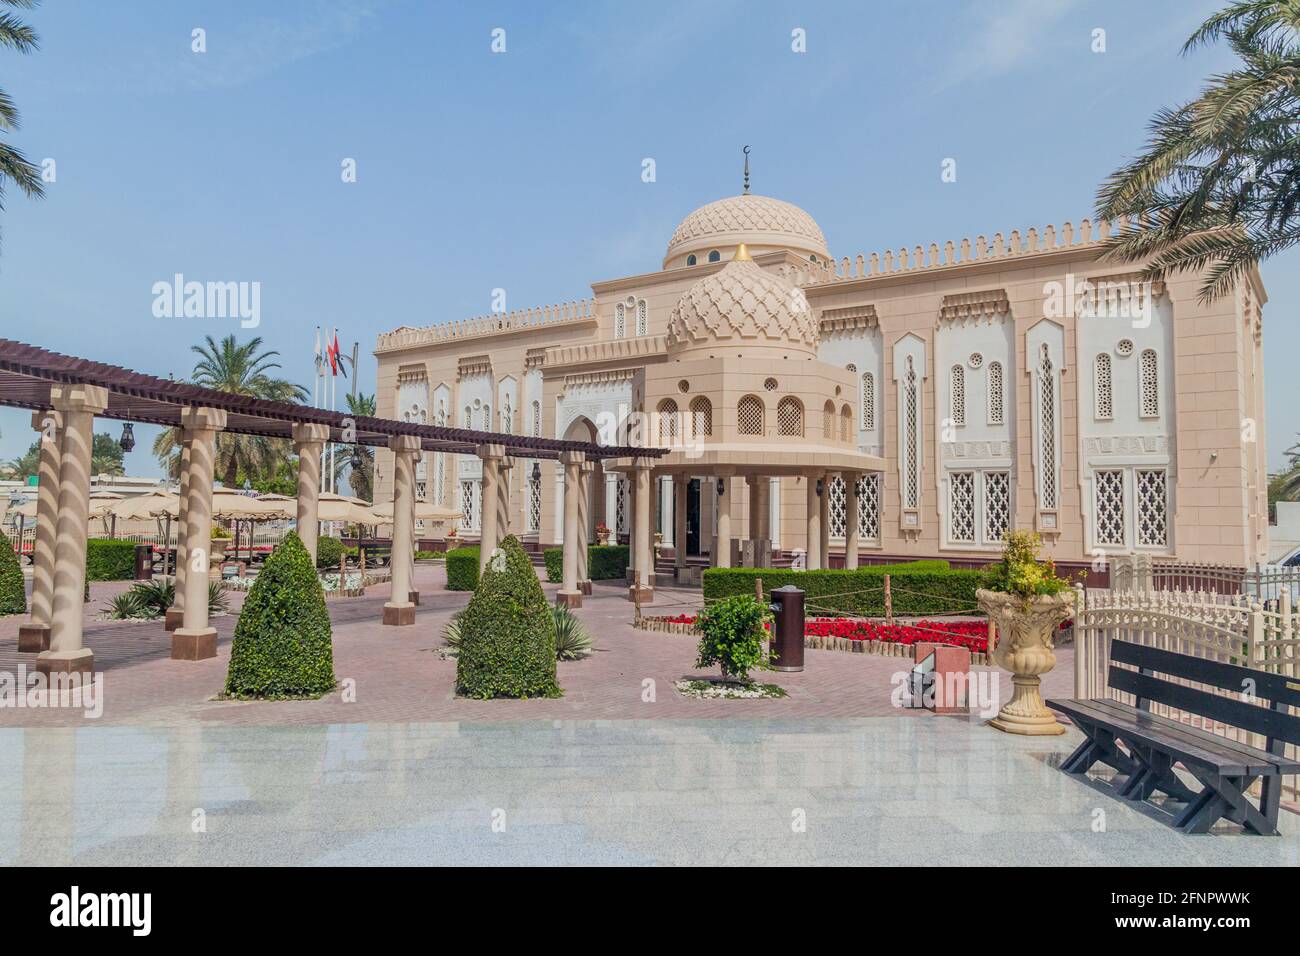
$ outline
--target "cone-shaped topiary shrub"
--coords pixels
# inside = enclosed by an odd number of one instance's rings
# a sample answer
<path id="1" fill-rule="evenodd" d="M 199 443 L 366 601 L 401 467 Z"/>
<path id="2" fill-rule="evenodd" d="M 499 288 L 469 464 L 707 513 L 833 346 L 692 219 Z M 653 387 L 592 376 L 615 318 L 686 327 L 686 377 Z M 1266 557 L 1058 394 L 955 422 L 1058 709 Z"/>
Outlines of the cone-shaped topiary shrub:
<path id="1" fill-rule="evenodd" d="M 556 657 L 554 627 L 551 612 L 534 568 L 516 538 L 509 535 L 484 568 L 472 599 L 459 619 L 460 648 L 457 660 L 457 687 L 459 694 L 476 698 L 562 696 L 556 677 Z"/>
<path id="2" fill-rule="evenodd" d="M 23 574 L 11 541 L 4 533 L 0 531 L 0 615 L 19 614 L 27 612 L 27 607 Z"/>
<path id="3" fill-rule="evenodd" d="M 291 533 L 275 548 L 255 582 L 241 610 L 234 635 L 225 693 L 231 697 L 272 698 L 317 697 L 332 690 L 336 684 L 333 668 L 331 627 L 323 591 L 310 555 L 296 534 Z"/>

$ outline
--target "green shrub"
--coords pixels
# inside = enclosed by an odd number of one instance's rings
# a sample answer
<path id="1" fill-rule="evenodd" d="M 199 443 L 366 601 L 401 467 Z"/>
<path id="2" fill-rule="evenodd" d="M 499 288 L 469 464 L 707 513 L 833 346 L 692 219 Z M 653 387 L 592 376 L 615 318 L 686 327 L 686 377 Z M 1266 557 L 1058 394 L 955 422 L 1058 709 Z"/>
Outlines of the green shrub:
<path id="1" fill-rule="evenodd" d="M 464 546 L 446 552 L 447 590 L 473 591 L 477 588 L 479 581 L 479 546 Z"/>
<path id="2" fill-rule="evenodd" d="M 175 579 L 168 578 L 137 582 L 128 593 L 136 595 L 142 604 L 148 611 L 152 612 L 150 616 L 155 617 L 163 615 L 174 602 L 176 590 Z"/>
<path id="3" fill-rule="evenodd" d="M 755 578 L 761 578 L 765 596 L 774 588 L 791 584 L 805 591 L 807 616 L 826 616 L 840 613 L 866 617 L 882 617 L 884 613 L 883 577 L 887 573 L 891 576 L 892 610 L 897 616 L 914 616 L 968 610 L 975 614 L 975 591 L 984 585 L 985 573 L 978 570 L 950 569 L 945 562 L 926 561 L 901 564 L 807 571 L 782 569 L 724 568 L 707 569 L 703 575 L 703 596 L 707 602 L 738 594 L 754 595 Z"/>
<path id="4" fill-rule="evenodd" d="M 290 533 L 279 543 L 265 563 L 245 601 L 236 624 L 225 691 L 228 696 L 243 698 L 270 698 L 317 697 L 331 691 L 336 683 L 333 669 L 332 632 L 320 581 L 307 551 L 295 533 Z"/>
<path id="5" fill-rule="evenodd" d="M 87 543 L 86 560 L 86 581 L 103 581 L 130 580 L 134 575 L 135 541 L 121 539 L 89 539 Z"/>
<path id="6" fill-rule="evenodd" d="M 697 669 L 719 664 L 724 677 L 748 682 L 750 669 L 771 669 L 768 657 L 763 645 L 766 638 L 764 623 L 769 617 L 768 607 L 751 595 L 736 594 L 709 605 L 698 615 L 697 628 L 701 633 L 698 649 Z"/>
<path id="7" fill-rule="evenodd" d="M 0 531 L 0 615 L 21 614 L 27 612 L 27 605 L 24 587 L 24 580 L 18 558 L 11 541 L 4 533 Z"/>
<path id="8" fill-rule="evenodd" d="M 337 569 L 345 550 L 344 546 L 339 539 L 327 536 L 321 536 L 317 542 L 317 552 L 315 564 L 317 568 Z"/>
<path id="9" fill-rule="evenodd" d="M 107 609 L 109 619 L 120 620 L 149 620 L 156 619 L 159 615 L 144 601 L 139 593 L 133 589 L 117 595 L 111 599 Z"/>
<path id="10" fill-rule="evenodd" d="M 556 679 L 555 637 L 552 616 L 536 572 L 514 535 L 503 540 L 499 554 L 487 565 L 472 598 L 458 622 L 460 631 L 460 648 L 457 660 L 457 691 L 465 696 L 483 699 L 494 698 L 557 697 L 562 695 Z"/>
<path id="11" fill-rule="evenodd" d="M 557 660 L 578 660 L 591 654 L 592 640 L 584 625 L 567 607 L 557 605 L 552 608 L 552 613 Z"/>
<path id="12" fill-rule="evenodd" d="M 630 561 L 630 547 L 626 545 L 588 545 L 588 571 L 590 580 L 613 580 L 625 578 Z M 548 583 L 561 583 L 563 579 L 563 548 L 548 548 L 543 551 Z"/>

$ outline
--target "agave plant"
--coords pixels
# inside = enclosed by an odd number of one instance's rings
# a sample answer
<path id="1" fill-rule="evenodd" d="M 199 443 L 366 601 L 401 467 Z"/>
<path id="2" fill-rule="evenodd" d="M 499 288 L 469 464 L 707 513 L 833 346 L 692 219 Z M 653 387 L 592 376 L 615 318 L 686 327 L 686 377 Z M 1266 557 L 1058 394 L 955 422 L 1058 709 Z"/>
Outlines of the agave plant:
<path id="1" fill-rule="evenodd" d="M 458 651 L 460 647 L 462 638 L 460 626 L 460 618 L 464 612 L 463 609 L 453 614 L 452 616 L 444 627 L 443 634 L 444 643 L 454 651 Z"/>
<path id="2" fill-rule="evenodd" d="M 218 613 L 225 613 L 228 609 L 228 596 L 221 582 L 219 581 L 210 581 L 208 591 L 208 608 L 209 614 Z"/>
<path id="3" fill-rule="evenodd" d="M 171 579 L 162 579 L 137 582 L 127 594 L 134 595 L 151 613 L 147 616 L 154 617 L 161 616 L 174 603 L 175 593 L 175 582 Z"/>
<path id="4" fill-rule="evenodd" d="M 590 654 L 592 649 L 592 640 L 584 625 L 567 607 L 556 605 L 552 610 L 555 633 L 556 659 L 569 661 L 582 659 Z"/>
<path id="5" fill-rule="evenodd" d="M 130 590 L 112 597 L 107 609 L 109 619 L 118 620 L 147 619 L 158 615 L 149 613 L 150 609 L 135 590 Z"/>

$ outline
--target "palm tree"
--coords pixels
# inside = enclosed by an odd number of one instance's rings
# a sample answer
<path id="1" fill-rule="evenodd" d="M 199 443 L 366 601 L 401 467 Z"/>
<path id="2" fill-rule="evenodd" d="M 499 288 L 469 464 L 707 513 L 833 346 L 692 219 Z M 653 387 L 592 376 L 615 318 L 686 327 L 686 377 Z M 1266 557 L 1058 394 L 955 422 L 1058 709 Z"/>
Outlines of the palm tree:
<path id="1" fill-rule="evenodd" d="M 374 472 L 374 450 L 369 446 L 357 444 L 345 446 L 344 454 L 336 460 L 334 478 L 337 486 L 338 479 L 346 476 L 353 495 L 369 501 L 373 500 Z M 346 399 L 347 411 L 350 416 L 374 416 L 376 412 L 376 395 L 357 395 L 347 394 Z"/>
<path id="2" fill-rule="evenodd" d="M 236 394 L 288 402 L 303 402 L 307 396 L 306 390 L 300 386 L 269 374 L 282 366 L 274 360 L 280 354 L 273 350 L 261 351 L 262 337 L 256 337 L 241 345 L 232 334 L 217 343 L 212 336 L 206 336 L 204 345 L 195 345 L 190 349 L 201 357 L 194 367 L 191 380 L 194 384 Z M 226 487 L 233 487 L 241 470 L 248 475 L 273 476 L 280 464 L 292 455 L 288 440 L 219 432 L 216 438 L 215 470 Z M 178 429 L 169 429 L 160 433 L 153 446 L 153 452 L 172 476 L 178 474 L 180 453 Z"/>
<path id="3" fill-rule="evenodd" d="M 1300 0 L 1239 0 L 1205 21 L 1183 46 L 1184 53 L 1211 41 L 1224 40 L 1243 62 L 1239 68 L 1213 77 L 1197 98 L 1176 108 L 1158 110 L 1150 124 L 1151 137 L 1145 153 L 1111 175 L 1099 192 L 1097 216 L 1108 221 L 1137 217 L 1109 240 L 1105 258 L 1114 261 L 1148 260 L 1144 277 L 1155 280 L 1183 270 L 1205 270 L 1199 297 L 1207 302 L 1225 295 L 1261 261 L 1300 242 L 1300 18 Z"/>
<path id="4" fill-rule="evenodd" d="M 3 210 L 6 183 L 12 183 L 30 198 L 43 198 L 44 191 L 38 167 L 31 163 L 21 151 L 0 141 L 0 210 Z M 6 47 L 25 54 L 38 49 L 39 39 L 35 32 L 10 12 L 0 12 L 0 47 Z M 0 133 L 16 131 L 21 125 L 19 112 L 14 102 L 4 90 L 0 88 Z M 31 10 L 40 0 L 0 0 L 1 5 Z"/>

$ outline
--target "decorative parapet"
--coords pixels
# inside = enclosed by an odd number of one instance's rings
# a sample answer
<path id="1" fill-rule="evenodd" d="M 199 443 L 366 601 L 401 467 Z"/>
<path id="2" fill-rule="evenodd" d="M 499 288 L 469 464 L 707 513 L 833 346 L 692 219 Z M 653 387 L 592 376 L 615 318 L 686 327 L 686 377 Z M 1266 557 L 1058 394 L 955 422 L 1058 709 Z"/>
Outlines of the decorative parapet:
<path id="1" fill-rule="evenodd" d="M 549 367 L 560 365 L 579 365 L 606 362 L 615 362 L 666 354 L 665 335 L 655 335 L 603 340 L 592 342 L 550 347 L 546 351 L 545 365 Z"/>
<path id="2" fill-rule="evenodd" d="M 1059 231 L 1053 224 L 1040 231 L 1032 227 L 1023 234 L 1014 229 L 1005 237 L 997 232 L 990 241 L 982 235 L 955 243 L 949 240 L 942 247 L 932 242 L 927 249 L 920 245 L 850 258 L 845 256 L 835 264 L 801 263 L 797 275 L 786 276 L 801 285 L 812 285 L 922 271 L 1067 250 L 1097 248 L 1108 238 L 1127 227 L 1128 220 L 1094 223 L 1085 217 L 1076 229 L 1070 222 L 1063 223 Z"/>
<path id="3" fill-rule="evenodd" d="M 484 374 L 490 374 L 492 368 L 490 355 L 482 354 L 462 357 L 459 361 L 457 371 L 458 379 L 462 380 Z"/>
<path id="4" fill-rule="evenodd" d="M 593 322 L 596 318 L 596 299 L 589 298 L 540 307 L 517 310 L 507 313 L 497 313 L 421 328 L 405 326 L 379 336 L 376 353 L 440 344 L 448 341 L 519 332 L 540 328 L 552 328 Z"/>
<path id="5" fill-rule="evenodd" d="M 944 297 L 939 316 L 941 322 L 956 323 L 964 323 L 969 321 L 990 320 L 998 316 L 1006 316 L 1010 311 L 1009 296 L 1004 288 L 977 292 L 948 295 Z"/>
<path id="6" fill-rule="evenodd" d="M 877 328 L 879 323 L 874 303 L 858 306 L 821 310 L 818 330 L 822 335 L 842 331 L 850 331 L 863 328 Z"/>
<path id="7" fill-rule="evenodd" d="M 423 365 L 404 365 L 398 368 L 397 380 L 399 384 L 423 382 L 427 380 L 427 371 Z"/>

